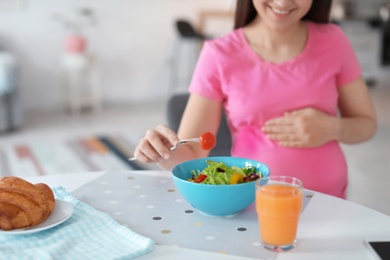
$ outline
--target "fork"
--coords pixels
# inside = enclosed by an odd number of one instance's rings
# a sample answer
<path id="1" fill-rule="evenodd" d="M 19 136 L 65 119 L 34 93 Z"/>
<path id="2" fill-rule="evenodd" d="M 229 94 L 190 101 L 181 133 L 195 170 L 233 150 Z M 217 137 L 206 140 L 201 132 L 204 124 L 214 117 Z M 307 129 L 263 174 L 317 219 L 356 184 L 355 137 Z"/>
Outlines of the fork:
<path id="1" fill-rule="evenodd" d="M 198 143 L 200 142 L 200 138 L 192 138 L 188 139 L 185 139 L 181 140 L 175 145 L 168 149 L 171 151 L 174 150 L 179 146 L 182 144 L 184 144 L 188 142 L 198 142 Z M 133 161 L 137 159 L 136 157 L 132 157 L 127 160 L 132 161 Z"/>

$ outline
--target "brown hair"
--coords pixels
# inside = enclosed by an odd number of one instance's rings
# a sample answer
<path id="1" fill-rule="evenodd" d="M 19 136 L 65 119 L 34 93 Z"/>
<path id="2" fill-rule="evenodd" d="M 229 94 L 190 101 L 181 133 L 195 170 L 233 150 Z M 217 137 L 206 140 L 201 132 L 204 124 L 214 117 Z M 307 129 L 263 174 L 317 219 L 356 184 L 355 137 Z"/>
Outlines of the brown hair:
<path id="1" fill-rule="evenodd" d="M 235 16 L 235 20 L 234 27 L 235 29 L 243 27 L 253 21 L 257 15 L 257 12 L 253 4 L 252 0 L 237 0 Z M 312 5 L 308 12 L 302 19 L 306 20 L 310 20 L 317 23 L 328 23 L 329 19 L 332 2 L 332 0 L 313 0 Z"/>

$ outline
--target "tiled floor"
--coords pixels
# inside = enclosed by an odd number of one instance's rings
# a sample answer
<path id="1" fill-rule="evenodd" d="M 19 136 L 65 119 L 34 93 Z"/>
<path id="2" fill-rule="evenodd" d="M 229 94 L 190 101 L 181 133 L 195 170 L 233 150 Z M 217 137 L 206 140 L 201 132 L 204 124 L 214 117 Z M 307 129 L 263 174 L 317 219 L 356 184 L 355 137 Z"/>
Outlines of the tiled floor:
<path id="1" fill-rule="evenodd" d="M 22 130 L 12 134 L 0 134 L 0 147 L 11 145 L 17 142 L 29 140 L 43 141 L 79 135 L 124 133 L 131 134 L 136 142 L 144 133 L 147 129 L 165 121 L 165 106 L 163 102 L 158 103 L 154 102 L 140 106 L 131 106 L 124 108 L 115 108 L 107 109 L 98 116 L 86 114 L 78 117 L 74 117 L 61 113 L 33 115 L 28 115 Z M 370 89 L 377 110 L 379 121 L 379 127 L 376 136 L 371 140 L 362 144 L 343 146 L 349 166 L 349 180 L 348 199 L 368 207 L 390 215 L 390 109 L 390 86 L 384 87 L 377 87 Z"/>

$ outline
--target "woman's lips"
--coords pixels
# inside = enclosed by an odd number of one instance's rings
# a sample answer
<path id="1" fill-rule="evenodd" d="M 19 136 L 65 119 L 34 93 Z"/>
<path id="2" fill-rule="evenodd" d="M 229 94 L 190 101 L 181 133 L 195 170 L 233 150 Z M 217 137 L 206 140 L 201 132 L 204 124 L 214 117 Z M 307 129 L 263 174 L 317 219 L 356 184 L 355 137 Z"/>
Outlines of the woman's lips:
<path id="1" fill-rule="evenodd" d="M 269 8 L 272 12 L 277 18 L 284 18 L 290 14 L 291 14 L 291 13 L 293 9 L 280 9 L 275 7 L 269 6 Z"/>
<path id="2" fill-rule="evenodd" d="M 275 14 L 285 15 L 289 13 L 291 11 L 287 10 L 282 10 L 274 8 L 271 8 L 273 12 L 277 13 Z"/>

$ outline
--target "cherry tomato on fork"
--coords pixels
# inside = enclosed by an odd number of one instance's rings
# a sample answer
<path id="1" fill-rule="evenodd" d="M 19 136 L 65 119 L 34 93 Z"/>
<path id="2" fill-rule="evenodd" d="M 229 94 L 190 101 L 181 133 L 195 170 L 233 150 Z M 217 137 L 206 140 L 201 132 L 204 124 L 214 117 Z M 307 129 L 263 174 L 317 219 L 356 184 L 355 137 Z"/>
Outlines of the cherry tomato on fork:
<path id="1" fill-rule="evenodd" d="M 206 132 L 199 136 L 200 140 L 200 145 L 203 150 L 210 150 L 214 148 L 216 144 L 216 139 L 215 135 L 209 132 Z"/>

